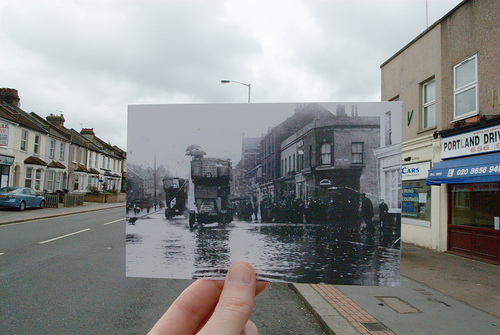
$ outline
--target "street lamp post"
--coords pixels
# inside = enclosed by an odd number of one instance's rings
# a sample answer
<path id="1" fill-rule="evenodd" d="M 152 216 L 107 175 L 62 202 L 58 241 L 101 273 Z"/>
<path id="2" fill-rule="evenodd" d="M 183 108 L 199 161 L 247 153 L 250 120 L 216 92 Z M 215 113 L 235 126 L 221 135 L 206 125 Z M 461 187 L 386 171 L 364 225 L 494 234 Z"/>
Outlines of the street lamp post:
<path id="1" fill-rule="evenodd" d="M 248 103 L 250 103 L 251 86 L 251 84 L 247 84 L 242 82 L 229 80 L 221 80 L 221 83 L 224 84 L 231 83 L 235 83 L 243 85 L 248 87 Z"/>

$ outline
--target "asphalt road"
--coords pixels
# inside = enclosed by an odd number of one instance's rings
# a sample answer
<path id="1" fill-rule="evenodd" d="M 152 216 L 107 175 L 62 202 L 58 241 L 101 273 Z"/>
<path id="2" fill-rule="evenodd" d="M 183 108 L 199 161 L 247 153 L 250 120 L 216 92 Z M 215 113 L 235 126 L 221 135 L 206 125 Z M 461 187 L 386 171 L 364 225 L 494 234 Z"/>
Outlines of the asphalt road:
<path id="1" fill-rule="evenodd" d="M 125 278 L 125 223 L 123 209 L 120 208 L 0 226 L 0 334 L 146 334 L 171 303 L 192 281 L 138 278 Z M 284 284 L 271 284 L 256 300 L 252 319 L 257 325 L 261 334 L 325 334 L 323 329 L 291 288 Z"/>

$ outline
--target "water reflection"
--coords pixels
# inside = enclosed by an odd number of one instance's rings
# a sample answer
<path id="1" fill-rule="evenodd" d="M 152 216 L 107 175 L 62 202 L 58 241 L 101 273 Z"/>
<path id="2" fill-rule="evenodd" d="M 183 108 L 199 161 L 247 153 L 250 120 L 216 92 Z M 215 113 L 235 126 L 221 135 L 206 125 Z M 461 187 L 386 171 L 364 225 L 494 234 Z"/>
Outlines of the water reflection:
<path id="1" fill-rule="evenodd" d="M 377 227 L 373 232 L 353 223 L 340 222 L 331 225 L 262 223 L 241 221 L 234 221 L 226 227 L 207 227 L 202 229 L 190 230 L 184 217 L 170 220 L 158 216 L 155 220 L 148 220 L 148 228 L 139 219 L 135 226 L 127 226 L 127 234 L 136 234 L 142 236 L 139 241 L 127 241 L 127 271 L 129 275 L 135 275 L 171 278 L 222 278 L 233 261 L 242 259 L 251 263 L 256 269 L 259 279 L 270 281 L 339 284 L 378 285 L 399 286 L 400 242 L 400 231 L 394 226 Z M 148 261 L 148 266 L 143 265 L 145 258 L 154 258 Z M 144 229 L 151 229 L 149 233 L 144 233 Z M 160 254 L 155 254 L 154 250 L 161 250 Z M 140 264 L 134 264 L 138 260 L 142 260 Z"/>

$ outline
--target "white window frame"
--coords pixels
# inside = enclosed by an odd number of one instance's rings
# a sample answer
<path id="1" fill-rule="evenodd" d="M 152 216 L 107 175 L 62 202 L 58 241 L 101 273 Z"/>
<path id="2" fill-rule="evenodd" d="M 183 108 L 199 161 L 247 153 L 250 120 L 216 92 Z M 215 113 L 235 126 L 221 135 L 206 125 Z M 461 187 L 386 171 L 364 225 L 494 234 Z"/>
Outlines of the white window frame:
<path id="1" fill-rule="evenodd" d="M 65 143 L 63 142 L 61 142 L 60 145 L 59 160 L 62 161 L 64 160 L 65 152 Z"/>
<path id="2" fill-rule="evenodd" d="M 478 83 L 478 69 L 477 54 L 462 61 L 458 64 L 453 67 L 453 102 L 454 120 L 458 120 L 470 117 L 478 114 L 479 110 L 478 101 L 478 90 L 479 92 Z M 457 97 L 462 94 L 473 89 L 475 90 L 474 100 L 475 98 L 475 106 L 474 110 L 457 115 Z M 457 70 L 462 66 L 470 62 L 473 61 L 475 73 L 474 79 L 471 81 L 461 86 L 457 87 Z"/>
<path id="3" fill-rule="evenodd" d="M 75 146 L 73 146 L 72 157 L 72 162 L 74 163 L 78 162 L 76 161 L 77 153 L 77 147 Z"/>
<path id="4" fill-rule="evenodd" d="M 51 139 L 50 141 L 49 158 L 53 159 L 54 157 L 55 159 L 55 151 L 56 141 L 55 139 Z"/>
<path id="5" fill-rule="evenodd" d="M 385 123 L 386 127 L 385 132 L 386 132 L 385 137 L 385 145 L 387 146 L 392 145 L 392 115 L 391 111 L 385 113 Z"/>
<path id="6" fill-rule="evenodd" d="M 26 167 L 25 183 L 25 187 L 29 187 L 35 190 L 36 191 L 42 191 L 43 179 L 44 169 L 35 167 Z"/>
<path id="7" fill-rule="evenodd" d="M 54 190 L 60 190 L 62 189 L 62 185 L 63 173 L 62 171 L 58 171 L 57 173 L 56 171 L 55 177 Z"/>
<path id="8" fill-rule="evenodd" d="M 363 164 L 364 162 L 364 142 L 353 142 L 352 141 L 351 146 L 352 164 Z"/>
<path id="9" fill-rule="evenodd" d="M 34 185 L 33 189 L 37 191 L 41 191 L 42 190 L 43 180 L 42 175 L 43 177 L 43 169 L 39 168 L 37 168 L 36 170 L 35 168 L 34 181 L 35 185 Z"/>
<path id="10" fill-rule="evenodd" d="M 396 210 L 401 208 L 401 202 L 402 200 L 400 191 L 402 186 L 401 171 L 398 169 L 391 168 L 393 169 L 388 169 L 384 170 L 385 192 L 385 201 L 388 205 L 390 210 Z"/>
<path id="11" fill-rule="evenodd" d="M 27 130 L 23 129 L 22 130 L 21 138 L 20 149 L 21 151 L 25 151 L 26 152 L 28 147 L 28 143 L 29 133 Z"/>
<path id="12" fill-rule="evenodd" d="M 332 161 L 332 147 L 331 143 L 325 142 L 321 144 L 320 149 L 320 165 L 331 165 Z"/>
<path id="13" fill-rule="evenodd" d="M 84 162 L 84 153 L 85 153 L 83 148 L 80 148 L 80 164 L 82 164 L 83 166 Z"/>
<path id="14" fill-rule="evenodd" d="M 35 134 L 34 141 L 34 148 L 33 146 L 34 154 L 40 155 L 38 154 L 40 154 L 41 135 L 39 134 Z"/>
<path id="15" fill-rule="evenodd" d="M 56 171 L 52 170 L 48 170 L 47 175 L 47 190 L 49 191 L 53 191 L 55 190 L 54 185 L 55 185 Z"/>
<path id="16" fill-rule="evenodd" d="M 28 167 L 26 168 L 25 179 L 25 187 L 32 187 L 33 185 L 33 174 L 34 170 L 32 167 Z"/>
<path id="17" fill-rule="evenodd" d="M 422 84 L 422 129 L 430 128 L 436 126 L 436 86 L 435 79 L 432 79 Z M 429 85 L 433 85 L 434 89 L 433 95 L 433 99 L 428 99 L 428 93 L 427 89 L 431 86 Z M 430 111 L 433 111 L 432 120 L 429 119 Z"/>

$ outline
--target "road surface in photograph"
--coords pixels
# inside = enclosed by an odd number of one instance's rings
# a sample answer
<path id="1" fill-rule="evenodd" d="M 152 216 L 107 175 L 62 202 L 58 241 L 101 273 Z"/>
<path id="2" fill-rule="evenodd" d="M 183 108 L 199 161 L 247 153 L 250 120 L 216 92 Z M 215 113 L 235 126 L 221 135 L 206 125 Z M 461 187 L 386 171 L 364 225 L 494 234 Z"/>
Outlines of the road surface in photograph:
<path id="1" fill-rule="evenodd" d="M 180 216 L 167 220 L 162 211 L 138 214 L 138 219 L 132 224 L 127 224 L 127 277 L 190 278 L 222 278 L 233 261 L 244 260 L 252 264 L 256 270 L 259 279 L 274 282 L 320 283 L 347 285 L 377 285 L 394 286 L 399 285 L 400 241 L 395 229 L 378 227 L 373 231 L 369 232 L 361 226 L 350 223 L 320 224 L 263 223 L 256 220 L 250 221 L 233 220 L 230 224 L 223 226 L 212 224 L 199 229 L 190 229 L 187 218 Z"/>

